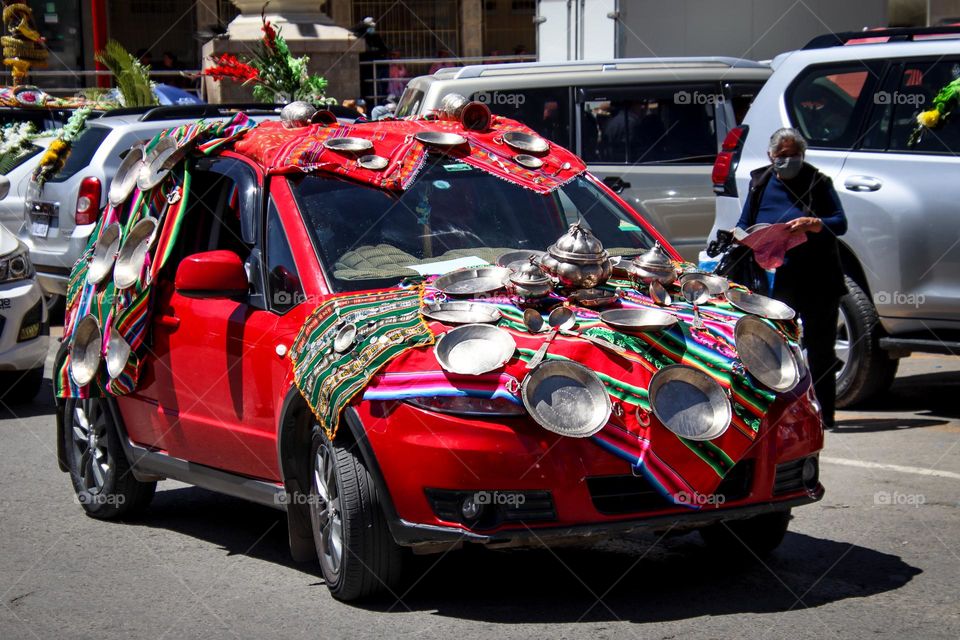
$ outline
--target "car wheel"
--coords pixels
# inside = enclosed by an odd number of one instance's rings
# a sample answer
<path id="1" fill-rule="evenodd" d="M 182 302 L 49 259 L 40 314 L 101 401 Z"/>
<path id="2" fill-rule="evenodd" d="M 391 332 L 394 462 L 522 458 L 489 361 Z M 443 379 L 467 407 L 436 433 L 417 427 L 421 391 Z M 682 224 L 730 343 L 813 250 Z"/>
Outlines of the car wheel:
<path id="1" fill-rule="evenodd" d="M 847 407 L 862 402 L 888 389 L 894 380 L 899 361 L 891 357 L 878 345 L 882 330 L 875 307 L 865 292 L 852 279 L 846 278 L 849 293 L 841 299 L 836 346 L 836 352 L 840 365 L 837 374 L 837 407 Z"/>
<path id="2" fill-rule="evenodd" d="M 389 531 L 374 482 L 361 457 L 350 447 L 339 441 L 331 442 L 318 426 L 313 437 L 311 452 L 310 514 L 315 544 L 323 576 L 334 597 L 346 601 L 368 597 L 394 588 L 400 579 L 403 551 L 394 541 Z"/>
<path id="3" fill-rule="evenodd" d="M 4 373 L 2 379 L 4 388 L 0 393 L 0 402 L 8 405 L 25 404 L 30 402 L 37 396 L 43 383 L 43 367 L 22 372 Z"/>
<path id="4" fill-rule="evenodd" d="M 119 431 L 114 421 L 111 409 L 104 398 L 71 399 L 63 404 L 63 426 L 64 449 L 68 469 L 78 501 L 89 516 L 100 519 L 114 519 L 133 514 L 147 506 L 154 495 L 157 482 L 140 482 L 133 475 L 119 438 Z"/>
<path id="5" fill-rule="evenodd" d="M 723 521 L 700 529 L 700 534 L 707 546 L 725 554 L 743 557 L 756 556 L 762 558 L 769 554 L 780 545 L 788 529 L 791 513 L 790 509 L 739 520 Z"/>

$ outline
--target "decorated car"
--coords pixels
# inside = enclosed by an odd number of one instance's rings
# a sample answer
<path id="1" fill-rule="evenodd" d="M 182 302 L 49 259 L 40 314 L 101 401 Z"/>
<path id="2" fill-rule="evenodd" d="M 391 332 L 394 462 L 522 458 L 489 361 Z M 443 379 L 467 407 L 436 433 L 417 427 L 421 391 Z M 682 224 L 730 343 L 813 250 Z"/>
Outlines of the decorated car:
<path id="1" fill-rule="evenodd" d="M 111 183 L 109 203 L 71 275 L 65 337 L 55 362 L 59 458 L 89 516 L 107 519 L 128 516 L 148 504 L 159 479 L 176 479 L 285 510 L 292 554 L 297 561 L 319 560 L 327 586 L 340 599 L 357 599 L 396 585 L 407 552 L 441 552 L 464 543 L 502 547 L 551 544 L 646 529 L 700 529 L 707 543 L 762 554 L 778 546 L 794 508 L 822 498 L 817 459 L 824 440 L 818 410 L 800 350 L 793 310 L 683 262 L 647 222 L 587 171 L 581 160 L 515 121 L 491 115 L 483 105 L 453 98 L 430 117 L 346 124 L 301 102 L 286 106 L 280 120 L 254 125 L 246 119 L 176 127 L 131 150 Z"/>

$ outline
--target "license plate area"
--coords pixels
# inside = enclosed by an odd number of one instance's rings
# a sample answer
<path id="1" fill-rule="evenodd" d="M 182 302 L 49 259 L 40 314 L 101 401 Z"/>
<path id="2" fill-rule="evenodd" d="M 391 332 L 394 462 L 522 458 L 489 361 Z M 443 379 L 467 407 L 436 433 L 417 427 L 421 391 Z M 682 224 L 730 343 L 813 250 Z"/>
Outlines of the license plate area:
<path id="1" fill-rule="evenodd" d="M 30 227 L 30 232 L 32 236 L 43 238 L 47 237 L 51 228 L 57 228 L 59 220 L 59 204 L 52 202 L 32 201 L 28 203 L 28 219 Z"/>

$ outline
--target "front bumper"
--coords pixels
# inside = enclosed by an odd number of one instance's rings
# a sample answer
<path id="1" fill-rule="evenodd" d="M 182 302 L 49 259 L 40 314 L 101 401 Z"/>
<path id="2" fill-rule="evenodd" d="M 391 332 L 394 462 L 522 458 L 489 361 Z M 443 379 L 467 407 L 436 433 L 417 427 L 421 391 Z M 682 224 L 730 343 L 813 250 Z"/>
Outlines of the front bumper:
<path id="1" fill-rule="evenodd" d="M 33 278 L 0 285 L 0 371 L 23 371 L 43 367 L 49 347 L 49 320 L 43 302 L 42 288 Z M 41 326 L 37 337 L 18 342 L 18 336 L 25 317 L 31 310 L 35 310 L 39 303 L 41 314 Z"/>

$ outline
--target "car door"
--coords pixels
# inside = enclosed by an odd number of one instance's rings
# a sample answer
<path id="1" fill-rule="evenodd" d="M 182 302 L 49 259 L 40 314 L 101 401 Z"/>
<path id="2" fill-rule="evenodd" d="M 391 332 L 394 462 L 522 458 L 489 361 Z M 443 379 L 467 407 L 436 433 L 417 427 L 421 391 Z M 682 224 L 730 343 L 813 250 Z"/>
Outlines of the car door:
<path id="1" fill-rule="evenodd" d="M 721 139 L 717 127 L 717 107 L 722 101 L 719 83 L 619 86 L 581 88 L 577 92 L 579 151 L 593 173 L 616 191 L 663 234 L 685 259 L 695 261 L 698 251 L 702 248 L 713 221 L 714 207 L 711 172 Z"/>
<path id="2" fill-rule="evenodd" d="M 276 438 L 276 414 L 288 368 L 278 339 L 293 332 L 300 322 L 286 321 L 281 313 L 303 298 L 295 266 L 289 263 L 282 296 L 274 284 L 272 302 L 264 267 L 269 264 L 266 254 L 286 242 L 281 229 L 263 227 L 261 186 L 255 170 L 244 162 L 228 157 L 205 162 L 193 175 L 190 202 L 176 250 L 157 285 L 151 350 L 137 395 L 146 425 L 136 434 L 140 441 L 162 450 L 175 457 L 251 477 L 278 481 Z M 244 298 L 189 297 L 176 290 L 172 283 L 178 261 L 195 253 L 217 249 L 234 251 L 245 261 L 251 292 Z"/>
<path id="3" fill-rule="evenodd" d="M 946 118 L 935 129 L 918 129 L 917 114 L 933 107 L 933 98 L 945 86 L 960 77 L 960 55 L 894 61 L 873 100 L 873 112 L 859 148 L 849 156 L 834 182 L 851 223 L 846 240 L 862 264 L 878 314 L 886 319 L 914 319 L 913 327 L 898 327 L 897 331 L 930 329 L 958 324 L 960 313 L 960 244 L 957 240 L 958 211 L 956 206 L 960 193 L 956 182 L 948 178 L 960 170 L 960 118 Z M 916 141 L 911 139 L 918 132 L 922 133 Z"/>

